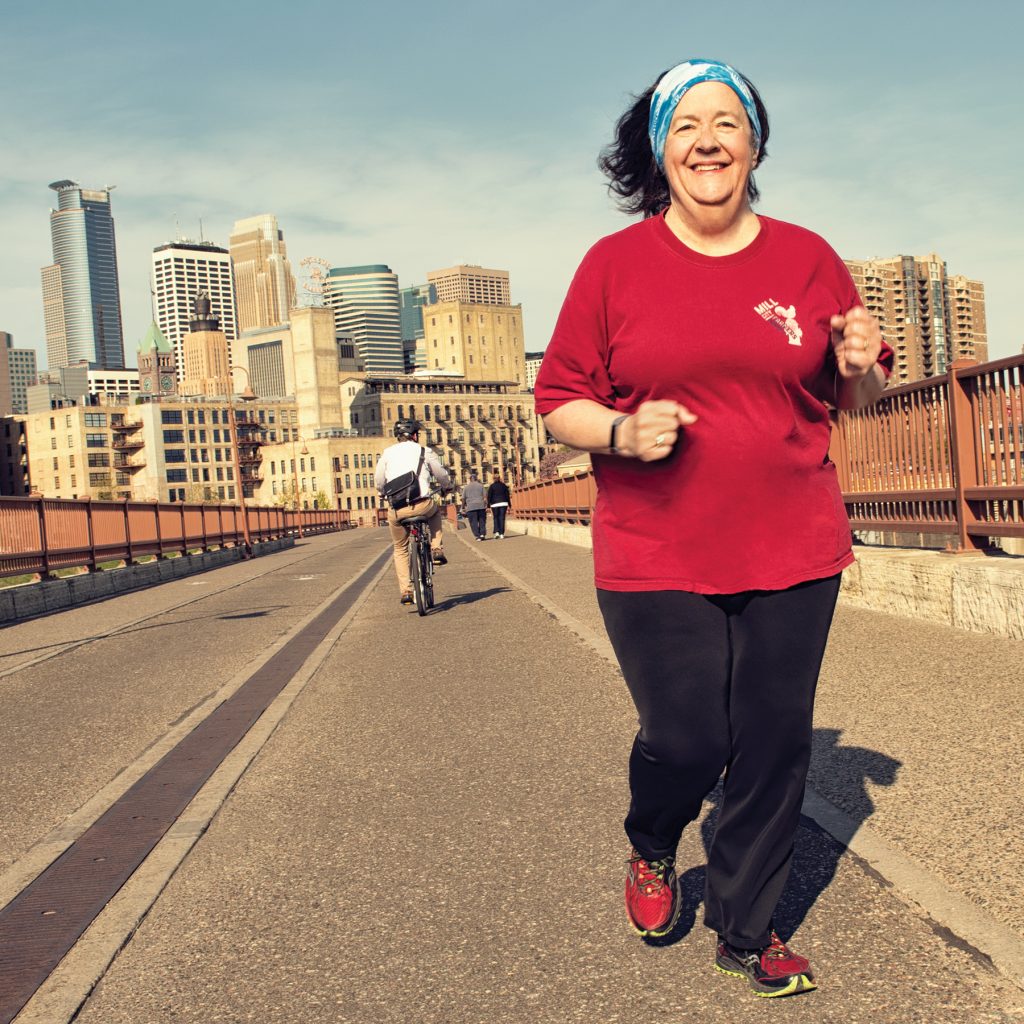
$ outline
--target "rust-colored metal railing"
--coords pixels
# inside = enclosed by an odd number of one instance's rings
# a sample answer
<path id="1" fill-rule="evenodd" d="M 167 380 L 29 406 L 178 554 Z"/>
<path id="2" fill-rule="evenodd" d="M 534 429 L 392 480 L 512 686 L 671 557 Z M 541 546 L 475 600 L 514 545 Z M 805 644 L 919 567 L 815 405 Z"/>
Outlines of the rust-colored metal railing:
<path id="1" fill-rule="evenodd" d="M 948 536 L 952 550 L 984 550 L 994 537 L 1024 537 L 1024 396 L 1024 355 L 982 364 L 966 360 L 956 361 L 946 374 L 887 390 L 877 404 L 863 410 L 840 412 L 833 435 L 832 452 L 853 529 Z"/>
<path id="2" fill-rule="evenodd" d="M 513 514 L 516 518 L 582 525 L 589 525 L 596 500 L 597 490 L 593 476 L 589 469 L 564 478 L 545 480 L 515 489 L 512 501 Z"/>
<path id="3" fill-rule="evenodd" d="M 0 497 L 0 577 L 38 573 L 44 578 L 57 570 L 84 566 L 92 570 L 105 561 L 124 560 L 127 564 L 145 555 L 163 556 L 244 544 L 243 514 L 253 541 L 278 538 L 298 531 L 299 523 L 304 534 L 334 531 L 352 526 L 348 510 L 286 510 L 281 508 L 227 505 L 118 501 L 32 497 Z"/>
<path id="4" fill-rule="evenodd" d="M 888 389 L 876 404 L 863 410 L 838 412 L 834 426 L 830 454 L 835 463 L 851 524 L 855 530 L 947 536 L 951 551 L 984 550 L 994 537 L 1024 537 L 1024 355 L 982 364 L 966 360 L 955 362 L 947 374 Z M 591 472 L 582 471 L 571 477 L 543 481 L 515 489 L 513 512 L 519 518 L 589 525 L 597 490 Z"/>

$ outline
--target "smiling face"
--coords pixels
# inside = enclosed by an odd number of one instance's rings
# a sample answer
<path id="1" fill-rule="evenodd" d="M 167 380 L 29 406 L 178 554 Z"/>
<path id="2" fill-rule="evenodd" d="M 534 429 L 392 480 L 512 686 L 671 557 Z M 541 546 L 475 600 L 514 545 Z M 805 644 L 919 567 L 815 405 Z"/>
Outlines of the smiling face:
<path id="1" fill-rule="evenodd" d="M 718 82 L 703 82 L 688 90 L 681 99 L 672 117 L 664 149 L 664 167 L 673 205 L 684 218 L 699 223 L 712 220 L 717 224 L 740 216 L 750 209 L 745 187 L 754 166 L 751 127 L 741 101 L 729 86 Z"/>

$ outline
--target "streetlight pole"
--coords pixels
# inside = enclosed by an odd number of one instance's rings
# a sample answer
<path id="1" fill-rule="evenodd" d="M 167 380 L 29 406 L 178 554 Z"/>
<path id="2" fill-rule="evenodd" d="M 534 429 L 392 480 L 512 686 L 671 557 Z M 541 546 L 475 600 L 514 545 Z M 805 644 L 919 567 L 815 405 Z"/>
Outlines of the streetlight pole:
<path id="1" fill-rule="evenodd" d="M 302 539 L 303 535 L 299 504 L 299 482 L 295 444 L 299 439 L 304 443 L 300 454 L 304 456 L 309 454 L 306 439 L 297 433 L 293 433 L 292 443 L 293 451 L 293 457 L 292 461 L 295 495 L 296 522 L 297 526 L 298 537 Z"/>
<path id="2" fill-rule="evenodd" d="M 238 437 L 238 429 L 231 392 L 233 386 L 230 375 L 236 370 L 241 370 L 246 376 L 246 389 L 239 395 L 245 401 L 251 401 L 257 397 L 252 390 L 249 380 L 249 374 L 246 368 L 231 364 L 229 368 L 228 391 L 227 399 L 231 436 L 233 463 L 238 491 L 238 503 L 241 511 L 243 536 L 245 546 L 246 558 L 253 557 L 253 550 L 248 522 L 248 516 L 244 499 L 244 483 L 241 471 Z"/>

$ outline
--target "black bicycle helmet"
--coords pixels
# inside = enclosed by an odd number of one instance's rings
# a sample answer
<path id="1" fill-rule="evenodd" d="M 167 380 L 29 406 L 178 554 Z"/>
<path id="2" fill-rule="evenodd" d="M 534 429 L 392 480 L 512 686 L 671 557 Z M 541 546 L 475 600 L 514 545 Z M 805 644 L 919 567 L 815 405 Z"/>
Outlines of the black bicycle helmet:
<path id="1" fill-rule="evenodd" d="M 418 433 L 421 428 L 419 422 L 413 419 L 401 419 L 396 422 L 394 429 L 394 434 L 396 438 L 409 438 Z"/>

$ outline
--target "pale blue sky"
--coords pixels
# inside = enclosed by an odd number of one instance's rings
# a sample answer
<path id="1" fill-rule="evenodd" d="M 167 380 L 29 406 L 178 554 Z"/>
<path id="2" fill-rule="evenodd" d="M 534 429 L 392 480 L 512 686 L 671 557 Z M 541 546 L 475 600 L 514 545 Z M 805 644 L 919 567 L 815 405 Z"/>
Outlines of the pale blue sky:
<path id="1" fill-rule="evenodd" d="M 939 252 L 950 270 L 986 284 L 991 358 L 1020 353 L 1024 337 L 1012 305 L 1024 274 L 1024 210 L 1017 189 L 1024 165 L 1019 48 L 1024 22 L 1020 7 L 1000 2 L 861 2 L 856 4 L 711 2 L 447 2 L 180 2 L 28 5 L 4 3 L 0 194 L 0 329 L 13 332 L 16 346 L 45 350 L 39 268 L 51 261 L 48 182 L 69 177 L 91 186 L 112 183 L 128 364 L 149 322 L 149 259 L 154 246 L 203 227 L 207 239 L 225 246 L 234 220 L 267 211 L 277 215 L 293 261 L 316 254 L 336 265 L 388 263 L 405 286 L 423 282 L 427 271 L 463 262 L 509 269 L 514 301 L 523 303 L 527 349 L 545 347 L 568 281 L 590 243 L 629 222 L 610 202 L 594 162 L 631 94 L 644 89 L 664 68 L 693 55 L 733 62 L 758 85 L 771 115 L 770 157 L 758 175 L 762 212 L 815 229 L 847 258 Z"/>

